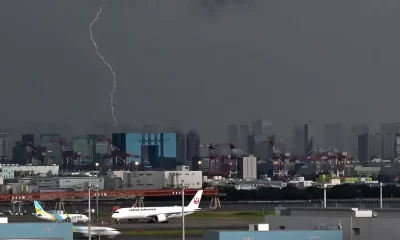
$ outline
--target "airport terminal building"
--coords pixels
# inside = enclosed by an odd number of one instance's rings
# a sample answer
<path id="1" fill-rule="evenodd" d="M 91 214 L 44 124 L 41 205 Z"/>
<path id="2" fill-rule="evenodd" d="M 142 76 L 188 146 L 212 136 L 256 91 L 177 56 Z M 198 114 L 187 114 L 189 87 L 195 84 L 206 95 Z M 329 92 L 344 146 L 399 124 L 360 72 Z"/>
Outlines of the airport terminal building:
<path id="1" fill-rule="evenodd" d="M 400 209 L 380 209 L 370 210 L 373 216 L 362 215 L 360 212 L 368 212 L 368 210 L 363 210 L 344 208 L 275 208 L 276 215 L 268 215 L 264 217 L 264 222 L 269 224 L 271 230 L 280 230 L 284 231 L 299 230 L 326 230 L 341 229 L 343 232 L 343 240 L 372 240 L 381 239 L 390 240 L 399 239 L 400 235 L 400 230 L 399 226 L 400 218 Z"/>

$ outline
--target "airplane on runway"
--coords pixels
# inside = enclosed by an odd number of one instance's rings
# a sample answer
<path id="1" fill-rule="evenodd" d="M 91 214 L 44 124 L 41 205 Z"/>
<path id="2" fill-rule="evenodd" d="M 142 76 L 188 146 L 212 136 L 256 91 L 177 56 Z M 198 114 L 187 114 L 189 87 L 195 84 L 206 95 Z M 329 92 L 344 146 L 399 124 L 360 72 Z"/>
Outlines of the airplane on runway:
<path id="1" fill-rule="evenodd" d="M 105 236 L 109 238 L 113 238 L 121 234 L 121 232 L 113 228 L 107 227 L 103 227 L 91 226 L 90 230 L 91 236 L 100 238 L 101 240 L 101 236 Z M 87 226 L 73 226 L 73 230 L 74 238 L 78 238 L 81 236 L 86 237 L 84 238 L 89 237 L 89 227 Z M 65 221 L 64 217 L 56 211 L 54 210 L 52 214 L 54 218 L 58 221 L 62 222 Z"/>
<path id="2" fill-rule="evenodd" d="M 92 226 L 91 229 L 91 238 L 98 237 L 100 240 L 102 236 L 104 236 L 109 238 L 113 238 L 121 234 L 121 232 L 113 228 L 107 227 L 96 227 Z M 73 226 L 73 230 L 74 238 L 78 238 L 81 236 L 85 237 L 85 238 L 89 236 L 89 231 L 88 226 Z"/>
<path id="3" fill-rule="evenodd" d="M 111 218 L 116 219 L 117 225 L 121 219 L 127 219 L 131 221 L 135 219 L 148 219 L 148 223 L 156 223 L 154 222 L 163 223 L 167 223 L 169 218 L 173 218 L 182 217 L 182 206 L 174 206 L 170 207 L 142 207 L 122 208 L 118 209 L 113 212 Z M 188 206 L 184 207 L 184 216 L 200 211 L 207 211 L 200 208 L 199 206 L 203 192 L 203 190 L 199 190 L 191 201 Z"/>
<path id="4" fill-rule="evenodd" d="M 36 213 L 36 217 L 38 217 L 38 218 L 50 221 L 65 221 L 69 219 L 72 222 L 88 222 L 89 218 L 85 215 L 81 214 L 67 214 L 69 213 L 64 214 L 60 214 L 56 211 L 50 212 L 46 212 L 37 201 L 34 201 L 34 204 Z M 54 214 L 56 213 L 61 217 L 59 218 Z"/>

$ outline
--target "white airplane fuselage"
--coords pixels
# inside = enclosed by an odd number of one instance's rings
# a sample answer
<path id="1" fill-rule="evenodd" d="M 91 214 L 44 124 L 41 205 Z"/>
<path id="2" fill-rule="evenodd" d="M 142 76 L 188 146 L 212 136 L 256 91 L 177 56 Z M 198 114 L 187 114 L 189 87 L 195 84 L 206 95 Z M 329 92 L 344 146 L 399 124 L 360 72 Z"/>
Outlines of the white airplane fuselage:
<path id="1" fill-rule="evenodd" d="M 84 222 L 85 224 L 89 220 L 87 216 L 82 214 L 68 214 L 68 217 L 67 214 L 59 214 L 63 219 L 67 219 L 69 217 L 72 223 L 73 222 Z M 36 217 L 37 217 L 44 220 L 50 221 L 54 221 L 56 220 L 54 216 L 53 215 L 49 213 L 45 214 L 38 214 L 37 212 Z"/>
<path id="2" fill-rule="evenodd" d="M 101 238 L 102 236 L 110 238 L 113 238 L 121 234 L 121 232 L 113 228 L 107 227 L 100 227 L 92 226 L 90 231 L 93 238 L 94 237 L 99 236 L 101 240 Z M 74 226 L 73 229 L 73 233 L 77 235 L 81 235 L 85 237 L 88 237 L 89 235 L 89 227 L 87 226 Z"/>
<path id="3" fill-rule="evenodd" d="M 117 220 L 126 219 L 150 219 L 154 218 L 152 216 L 162 215 L 166 216 L 167 219 L 181 217 L 182 215 L 182 207 L 178 206 L 173 206 L 175 207 L 159 207 L 131 208 L 122 208 L 117 210 L 112 214 L 112 218 Z M 184 214 L 185 216 L 193 213 L 197 210 L 201 210 L 199 209 L 195 209 L 187 207 L 184 207 Z"/>
<path id="4" fill-rule="evenodd" d="M 199 189 L 189 204 L 182 209 L 182 206 L 150 207 L 143 207 L 135 208 L 137 207 L 125 208 L 121 208 L 116 210 L 112 213 L 111 217 L 119 222 L 119 220 L 124 219 L 132 220 L 141 219 L 146 219 L 150 222 L 168 222 L 168 219 L 172 218 L 181 217 L 183 213 L 185 216 L 201 210 L 199 207 L 203 191 Z"/>

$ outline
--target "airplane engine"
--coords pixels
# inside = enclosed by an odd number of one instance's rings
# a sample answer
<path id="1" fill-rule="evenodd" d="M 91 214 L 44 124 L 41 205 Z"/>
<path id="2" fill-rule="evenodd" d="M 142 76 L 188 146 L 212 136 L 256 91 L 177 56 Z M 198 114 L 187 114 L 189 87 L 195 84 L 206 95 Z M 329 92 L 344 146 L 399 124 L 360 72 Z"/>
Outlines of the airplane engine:
<path id="1" fill-rule="evenodd" d="M 160 215 L 155 216 L 155 221 L 161 223 L 167 221 L 167 219 L 165 215 L 164 214 L 160 214 Z"/>

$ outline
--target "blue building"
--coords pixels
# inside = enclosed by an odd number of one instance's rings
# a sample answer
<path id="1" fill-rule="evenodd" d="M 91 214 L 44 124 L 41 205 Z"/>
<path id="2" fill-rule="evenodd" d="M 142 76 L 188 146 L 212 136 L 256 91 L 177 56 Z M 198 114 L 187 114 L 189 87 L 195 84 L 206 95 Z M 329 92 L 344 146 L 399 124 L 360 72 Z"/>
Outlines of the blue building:
<path id="1" fill-rule="evenodd" d="M 343 240 L 343 234 L 342 230 L 320 230 L 300 231 L 284 230 L 282 231 L 206 231 L 203 235 L 203 239 L 212 240 L 260 240 L 273 240 L 277 239 L 282 240 L 318 240 Z"/>
<path id="2" fill-rule="evenodd" d="M 73 240 L 72 223 L 38 223 L 30 222 L 28 223 L 16 223 L 0 224 L 0 239 L 46 239 L 69 240 Z"/>
<path id="3" fill-rule="evenodd" d="M 129 158 L 128 162 L 132 162 L 149 163 L 152 165 L 157 165 L 165 159 L 176 159 L 178 150 L 177 137 L 177 133 L 114 133 L 112 136 L 113 146 L 117 147 L 121 152 L 125 152 L 131 155 Z"/>

